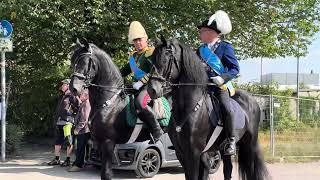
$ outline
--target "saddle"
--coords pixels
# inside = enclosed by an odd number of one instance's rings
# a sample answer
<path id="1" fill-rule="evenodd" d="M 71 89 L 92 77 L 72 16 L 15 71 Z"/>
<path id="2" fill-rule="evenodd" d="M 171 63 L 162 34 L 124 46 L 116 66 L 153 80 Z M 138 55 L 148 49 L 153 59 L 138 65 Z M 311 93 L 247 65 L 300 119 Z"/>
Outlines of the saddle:
<path id="1" fill-rule="evenodd" d="M 206 146 L 203 152 L 206 152 L 214 143 L 221 133 L 223 128 L 223 124 L 224 120 L 222 116 L 221 110 L 220 103 L 216 97 L 212 94 L 211 95 L 207 94 L 206 101 L 205 102 L 208 108 L 209 117 L 210 121 L 215 128 L 211 136 L 208 141 Z M 232 98 L 230 98 L 230 102 L 232 107 L 232 113 L 234 113 L 236 118 L 234 123 L 233 123 L 235 127 L 234 127 L 237 132 L 237 130 L 241 131 L 245 126 L 246 122 L 248 118 L 247 118 L 246 114 L 238 103 Z M 224 147 L 228 139 L 224 139 L 224 140 L 220 145 L 219 149 L 224 149 Z M 239 137 L 235 137 L 238 139 L 239 141 Z"/>
<path id="2" fill-rule="evenodd" d="M 147 127 L 147 125 L 137 117 L 137 112 L 134 103 L 134 97 L 133 95 L 130 95 L 126 96 L 126 107 L 125 107 L 127 123 L 129 126 L 134 127 L 133 131 L 129 139 L 125 144 L 129 144 L 135 142 L 139 135 L 142 129 Z M 161 127 L 163 128 L 168 127 L 171 116 L 171 107 L 169 103 L 165 97 L 161 97 L 161 99 L 158 99 L 162 102 L 157 102 L 157 104 L 151 104 L 152 107 L 156 106 L 154 110 L 160 109 L 162 108 L 156 105 L 162 105 L 163 113 L 165 114 L 161 115 L 162 114 L 158 112 L 158 120 Z"/>
<path id="3" fill-rule="evenodd" d="M 208 108 L 209 118 L 210 116 L 210 121 L 215 128 L 218 125 L 223 126 L 223 122 L 225 122 L 222 116 L 220 104 L 219 100 L 212 94 L 207 94 L 206 103 Z M 235 130 L 239 130 L 244 128 L 246 119 L 246 117 L 245 113 L 239 104 L 231 97 L 230 100 L 231 105 L 232 109 L 231 110 L 234 114 L 236 118 L 234 123 L 235 129 Z"/>
<path id="4" fill-rule="evenodd" d="M 150 103 L 150 105 L 153 109 L 155 113 L 157 120 L 158 118 L 159 124 L 163 127 L 167 127 L 169 124 L 170 119 L 171 115 L 171 109 L 170 105 L 168 101 L 165 97 L 161 97 L 160 99 L 157 99 L 157 101 L 152 100 Z M 134 95 L 130 95 L 126 96 L 126 108 L 125 106 L 126 112 L 127 124 L 131 127 L 135 127 L 135 126 L 140 120 L 138 121 L 137 111 L 134 102 Z"/>

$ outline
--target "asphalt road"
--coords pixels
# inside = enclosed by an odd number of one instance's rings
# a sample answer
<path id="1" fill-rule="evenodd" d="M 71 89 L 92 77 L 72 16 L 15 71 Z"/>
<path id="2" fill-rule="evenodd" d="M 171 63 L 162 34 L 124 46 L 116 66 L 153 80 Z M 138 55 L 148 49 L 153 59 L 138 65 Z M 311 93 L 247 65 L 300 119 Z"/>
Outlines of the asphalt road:
<path id="1" fill-rule="evenodd" d="M 36 145 L 29 145 L 23 148 L 19 156 L 8 158 L 8 162 L 0 163 L 0 180 L 36 180 L 77 179 L 81 180 L 90 179 L 100 179 L 99 171 L 93 167 L 87 167 L 80 172 L 71 173 L 66 171 L 68 169 L 58 166 L 47 166 L 46 163 L 53 157 L 53 153 L 48 146 L 44 147 Z M 320 162 L 306 163 L 284 163 L 266 164 L 273 180 L 316 180 L 320 179 Z M 177 167 L 175 168 L 167 168 L 163 169 L 152 179 L 159 180 L 184 180 L 184 176 L 182 168 Z M 114 173 L 114 179 L 124 179 L 129 180 L 138 179 L 133 171 L 124 171 L 116 170 Z M 210 176 L 210 180 L 223 180 L 222 168 L 215 174 Z M 235 164 L 233 175 L 233 180 L 239 179 L 237 175 L 237 165 Z"/>

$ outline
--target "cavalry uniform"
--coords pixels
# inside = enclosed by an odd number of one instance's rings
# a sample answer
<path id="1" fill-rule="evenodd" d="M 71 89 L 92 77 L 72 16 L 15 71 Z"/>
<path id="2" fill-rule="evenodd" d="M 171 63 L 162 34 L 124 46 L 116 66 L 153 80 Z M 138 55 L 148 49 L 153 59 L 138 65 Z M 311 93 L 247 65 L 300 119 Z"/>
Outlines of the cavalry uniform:
<path id="1" fill-rule="evenodd" d="M 133 77 L 133 87 L 140 92 L 136 95 L 135 100 L 135 105 L 137 109 L 138 114 L 137 114 L 140 119 L 148 124 L 152 128 L 153 134 L 155 141 L 159 140 L 160 137 L 163 133 L 159 123 L 155 117 L 155 114 L 152 109 L 148 104 L 151 100 L 151 99 L 147 91 L 146 85 L 148 81 L 150 76 L 150 72 L 153 65 L 151 59 L 152 61 L 152 55 L 155 47 L 151 47 L 146 46 L 142 50 L 130 52 L 129 63 L 121 69 L 121 73 L 123 77 L 130 75 Z M 142 38 L 148 38 L 144 28 L 138 21 L 133 21 L 130 25 L 128 39 L 128 41 L 131 45 L 135 39 Z"/>
<path id="2" fill-rule="evenodd" d="M 139 52 L 138 51 L 134 51 L 130 52 L 129 63 L 122 68 L 121 71 L 122 76 L 126 77 L 127 76 L 129 75 L 133 77 L 133 79 L 135 82 L 140 81 L 144 83 L 145 84 L 148 82 L 149 78 L 150 75 L 148 74 L 150 71 L 152 67 L 152 63 L 151 59 L 153 51 L 154 51 L 154 47 L 146 47 L 146 48 Z"/>
<path id="3" fill-rule="evenodd" d="M 234 49 L 230 43 L 226 41 L 220 39 L 215 42 L 210 43 L 201 45 L 198 50 L 198 54 L 203 61 L 208 67 L 208 74 L 210 81 L 211 81 L 218 85 L 209 87 L 209 92 L 217 97 L 220 102 L 222 109 L 222 113 L 226 115 L 224 119 L 224 127 L 226 128 L 227 136 L 229 141 L 228 145 L 225 150 L 225 155 L 231 155 L 235 154 L 235 141 L 234 122 L 235 118 L 232 109 L 230 101 L 230 96 L 234 96 L 235 90 L 230 81 L 235 78 L 236 78 L 240 70 L 238 61 L 234 53 Z M 207 20 L 203 21 L 201 25 L 197 26 L 199 30 L 204 27 L 211 29 L 217 32 L 217 34 L 226 34 L 230 33 L 232 28 L 230 20 L 228 16 L 224 11 L 218 11 Z"/>
<path id="4" fill-rule="evenodd" d="M 209 47 L 209 46 L 204 44 L 199 47 L 198 52 L 198 53 L 203 61 L 208 65 L 208 73 L 209 79 L 212 77 L 219 76 L 223 79 L 225 83 L 221 86 L 220 87 L 214 86 L 210 87 L 209 91 L 214 92 L 221 89 L 226 90 L 228 90 L 230 96 L 234 96 L 235 90 L 230 80 L 236 78 L 239 73 L 239 64 L 237 59 L 234 54 L 234 50 L 232 46 L 229 42 L 225 41 L 218 40 L 213 46 Z"/>

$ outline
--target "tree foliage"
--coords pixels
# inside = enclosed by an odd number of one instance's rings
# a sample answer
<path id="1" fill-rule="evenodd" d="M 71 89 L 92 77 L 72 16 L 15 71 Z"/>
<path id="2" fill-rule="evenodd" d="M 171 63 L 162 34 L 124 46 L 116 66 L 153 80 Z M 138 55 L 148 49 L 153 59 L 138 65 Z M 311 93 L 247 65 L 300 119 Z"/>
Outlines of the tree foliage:
<path id="1" fill-rule="evenodd" d="M 219 9 L 225 10 L 230 15 L 233 25 L 233 32 L 225 38 L 232 41 L 237 51 L 237 55 L 243 59 L 250 57 L 272 57 L 294 55 L 304 55 L 314 35 L 319 29 L 319 0 L 269 0 L 265 1 L 255 0 L 242 1 L 238 0 L 228 1 L 201 0 L 79 0 L 8 0 L 0 2 L 0 19 L 9 19 L 14 25 L 14 53 L 8 54 L 8 74 L 13 83 L 11 100 L 8 114 L 9 120 L 23 126 L 25 130 L 38 134 L 47 133 L 53 124 L 52 114 L 57 96 L 56 84 L 70 74 L 68 58 L 73 49 L 72 45 L 77 37 L 85 37 L 96 44 L 114 57 L 117 64 L 121 66 L 127 61 L 126 53 L 128 49 L 127 36 L 128 27 L 131 21 L 137 20 L 143 23 L 149 36 L 153 41 L 161 32 L 169 37 L 176 37 L 195 48 L 199 43 L 197 30 L 195 26 Z"/>

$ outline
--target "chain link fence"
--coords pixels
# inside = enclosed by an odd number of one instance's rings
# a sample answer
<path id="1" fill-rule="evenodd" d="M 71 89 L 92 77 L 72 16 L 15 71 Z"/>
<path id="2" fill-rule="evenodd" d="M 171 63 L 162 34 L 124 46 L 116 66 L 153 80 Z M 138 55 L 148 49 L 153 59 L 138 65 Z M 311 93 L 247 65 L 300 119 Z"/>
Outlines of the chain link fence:
<path id="1" fill-rule="evenodd" d="M 273 157 L 296 158 L 302 157 L 306 158 L 320 158 L 320 133 L 319 129 L 320 121 L 320 100 L 316 100 L 307 98 L 298 98 L 270 95 L 255 95 L 261 109 L 261 117 L 259 137 L 260 144 L 265 155 Z"/>

